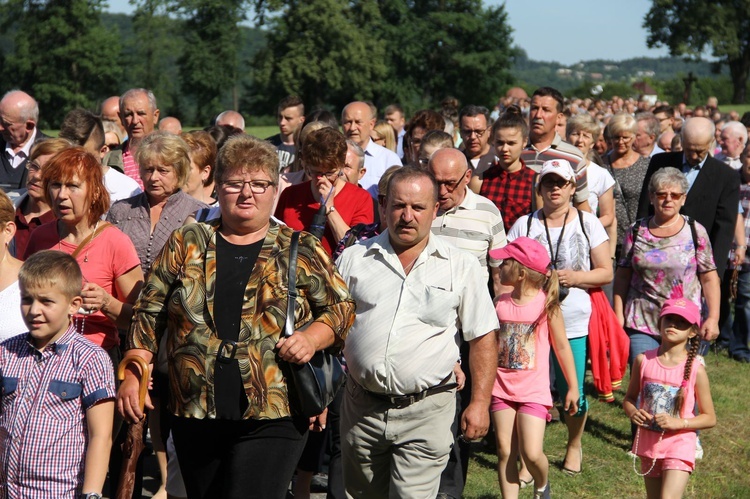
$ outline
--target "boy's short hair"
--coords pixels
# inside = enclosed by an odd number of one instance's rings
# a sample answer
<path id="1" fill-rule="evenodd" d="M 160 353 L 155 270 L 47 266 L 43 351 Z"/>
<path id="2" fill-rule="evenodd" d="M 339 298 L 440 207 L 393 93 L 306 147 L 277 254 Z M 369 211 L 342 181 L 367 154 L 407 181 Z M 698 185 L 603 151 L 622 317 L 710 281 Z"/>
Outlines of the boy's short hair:
<path id="1" fill-rule="evenodd" d="M 71 255 L 55 250 L 42 250 L 31 255 L 23 264 L 19 272 L 19 283 L 25 290 L 46 287 L 54 287 L 63 293 L 69 299 L 80 296 L 82 291 L 82 272 L 77 262 Z"/>

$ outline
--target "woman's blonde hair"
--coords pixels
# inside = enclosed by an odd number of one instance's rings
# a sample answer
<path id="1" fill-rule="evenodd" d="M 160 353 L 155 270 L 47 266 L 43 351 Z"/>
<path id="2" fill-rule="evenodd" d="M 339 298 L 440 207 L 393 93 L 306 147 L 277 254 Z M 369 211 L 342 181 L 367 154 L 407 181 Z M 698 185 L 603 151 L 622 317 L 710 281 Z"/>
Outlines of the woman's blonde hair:
<path id="1" fill-rule="evenodd" d="M 557 273 L 554 269 L 550 270 L 550 274 L 546 275 L 531 269 L 523 265 L 516 260 L 511 258 L 508 261 L 510 275 L 512 279 L 516 279 L 520 276 L 521 270 L 525 272 L 526 278 L 522 286 L 536 290 L 541 289 L 546 293 L 545 311 L 548 316 L 558 311 L 560 306 L 559 297 L 559 279 Z"/>
<path id="2" fill-rule="evenodd" d="M 384 147 L 396 153 L 396 148 L 397 144 L 396 140 L 395 133 L 392 126 L 386 121 L 381 120 L 376 123 L 374 127 L 374 131 L 385 141 Z"/>

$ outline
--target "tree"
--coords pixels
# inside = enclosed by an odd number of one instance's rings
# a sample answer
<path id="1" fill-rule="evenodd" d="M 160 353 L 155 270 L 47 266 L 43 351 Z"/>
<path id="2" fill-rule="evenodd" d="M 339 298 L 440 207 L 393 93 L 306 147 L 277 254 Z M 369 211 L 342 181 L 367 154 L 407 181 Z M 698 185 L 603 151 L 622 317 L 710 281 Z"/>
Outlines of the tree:
<path id="1" fill-rule="evenodd" d="M 447 95 L 455 95 L 464 105 L 469 103 L 488 105 L 495 102 L 500 94 L 512 81 L 509 71 L 514 51 L 511 47 L 511 31 L 503 5 L 485 8 L 480 0 L 388 0 L 380 2 L 383 23 L 375 26 L 377 36 L 390 41 L 388 48 L 389 73 L 383 88 L 383 98 L 388 101 L 393 100 L 406 104 L 410 99 L 422 106 L 432 106 Z"/>
<path id="2" fill-rule="evenodd" d="M 254 61 L 253 86 L 253 107 L 262 113 L 274 110 L 279 99 L 289 94 L 298 94 L 308 105 L 332 105 L 338 107 L 354 99 L 373 99 L 386 73 L 385 52 L 385 42 L 370 37 L 367 29 L 366 16 L 379 17 L 376 2 L 369 0 L 358 2 L 362 8 L 355 11 L 346 0 L 288 1 L 281 16 L 272 19 L 268 35 L 268 46 L 259 52 Z"/>
<path id="3" fill-rule="evenodd" d="M 238 80 L 238 49 L 240 38 L 239 24 L 244 18 L 243 0 L 183 0 L 181 13 L 187 18 L 182 28 L 185 42 L 185 49 L 178 61 L 183 92 L 193 97 L 196 103 L 196 118 L 198 122 L 206 124 L 229 104 L 236 109 L 238 100 L 236 84 Z"/>
<path id="4" fill-rule="evenodd" d="M 125 46 L 124 61 L 125 69 L 122 91 L 129 88 L 140 87 L 148 88 L 155 94 L 162 116 L 175 115 L 181 119 L 185 119 L 184 106 L 178 105 L 180 98 L 180 88 L 176 62 L 183 50 L 183 39 L 179 36 L 183 23 L 169 16 L 175 8 L 171 0 L 136 0 L 136 8 L 132 17 L 132 29 L 133 37 L 122 41 Z"/>
<path id="5" fill-rule="evenodd" d="M 667 46 L 672 56 L 682 56 L 699 57 L 710 46 L 713 55 L 721 64 L 725 64 L 729 67 L 733 88 L 732 103 L 745 103 L 747 81 L 750 74 L 750 0 L 653 0 L 652 7 L 646 15 L 643 26 L 649 31 L 648 47 Z"/>
<path id="6" fill-rule="evenodd" d="M 15 40 L 15 50 L 7 57 L 4 75 L 12 75 L 13 87 L 27 91 L 38 101 L 41 112 L 40 125 L 50 127 L 56 127 L 68 111 L 76 106 L 93 109 L 102 97 L 115 93 L 122 73 L 119 61 L 120 49 L 119 41 L 116 35 L 104 29 L 100 19 L 103 2 L 99 0 L 49 0 L 18 2 L 12 7 L 18 30 Z"/>

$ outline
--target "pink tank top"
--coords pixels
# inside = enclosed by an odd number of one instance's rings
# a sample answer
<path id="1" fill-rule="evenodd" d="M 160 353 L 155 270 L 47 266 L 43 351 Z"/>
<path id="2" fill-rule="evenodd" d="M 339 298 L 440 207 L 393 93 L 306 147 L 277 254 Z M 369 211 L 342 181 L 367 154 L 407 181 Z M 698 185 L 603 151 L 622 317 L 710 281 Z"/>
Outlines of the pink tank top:
<path id="1" fill-rule="evenodd" d="M 505 400 L 524 403 L 536 403 L 551 408 L 552 402 L 549 386 L 549 357 L 550 347 L 548 325 L 545 313 L 534 329 L 530 326 L 539 319 L 544 309 L 546 295 L 541 289 L 533 300 L 522 306 L 516 304 L 509 293 L 502 295 L 497 302 L 496 309 L 500 324 L 498 332 L 498 367 L 492 395 Z"/>
<path id="2" fill-rule="evenodd" d="M 674 406 L 675 398 L 683 379 L 686 360 L 674 367 L 666 367 L 658 360 L 658 348 L 645 352 L 641 367 L 640 388 L 641 407 L 651 414 L 669 413 Z M 679 459 L 693 464 L 695 460 L 696 430 L 665 431 L 660 443 L 661 430 L 655 423 L 650 428 L 638 427 L 637 449 L 634 441 L 633 452 L 641 457 L 662 459 L 666 458 Z M 698 366 L 703 360 L 697 356 L 693 362 L 692 368 L 686 389 L 685 400 L 679 418 L 693 418 L 695 403 L 695 388 Z"/>

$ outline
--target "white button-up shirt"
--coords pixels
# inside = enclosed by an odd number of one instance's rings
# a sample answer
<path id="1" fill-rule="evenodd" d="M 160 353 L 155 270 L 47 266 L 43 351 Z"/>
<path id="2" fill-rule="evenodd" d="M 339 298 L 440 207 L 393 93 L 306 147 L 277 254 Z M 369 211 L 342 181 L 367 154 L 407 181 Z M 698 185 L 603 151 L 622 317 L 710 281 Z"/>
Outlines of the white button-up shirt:
<path id="1" fill-rule="evenodd" d="M 449 375 L 460 356 L 455 334 L 461 329 L 464 340 L 471 341 L 499 328 L 498 319 L 477 259 L 469 253 L 462 251 L 431 235 L 425 248 L 415 262 L 410 273 L 406 276 L 386 233 L 347 248 L 338 259 L 337 266 L 357 304 L 357 318 L 347 338 L 344 351 L 351 378 L 367 390 L 387 395 L 402 395 L 419 392 L 437 385 Z"/>
<path id="2" fill-rule="evenodd" d="M 366 171 L 363 177 L 359 182 L 360 186 L 369 192 L 373 198 L 377 199 L 378 193 L 378 182 L 385 171 L 390 167 L 395 165 L 399 166 L 403 165 L 401 159 L 392 151 L 375 143 L 370 139 L 365 149 L 365 164 Z"/>

